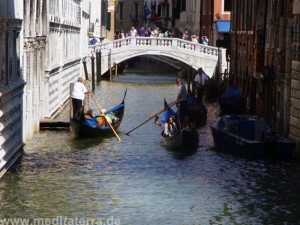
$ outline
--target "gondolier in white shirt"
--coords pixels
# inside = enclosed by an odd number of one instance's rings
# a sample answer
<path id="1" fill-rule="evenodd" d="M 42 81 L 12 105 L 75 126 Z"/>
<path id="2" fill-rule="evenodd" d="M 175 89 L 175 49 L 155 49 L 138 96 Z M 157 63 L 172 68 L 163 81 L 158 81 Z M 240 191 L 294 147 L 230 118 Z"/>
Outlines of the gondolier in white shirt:
<path id="1" fill-rule="evenodd" d="M 184 120 L 182 119 L 186 116 L 187 106 L 187 90 L 185 86 L 185 85 L 180 78 L 176 78 L 176 83 L 178 86 L 177 104 L 177 107 L 179 107 L 179 120 L 182 121 Z"/>
<path id="2" fill-rule="evenodd" d="M 198 72 L 195 76 L 194 80 L 196 87 L 196 95 L 198 103 L 202 103 L 204 94 L 204 88 L 205 84 L 208 79 L 208 77 L 204 71 L 203 70 L 201 66 L 198 70 Z"/>
<path id="3" fill-rule="evenodd" d="M 92 92 L 84 85 L 82 77 L 79 77 L 77 81 L 77 82 L 74 83 L 72 93 L 71 93 L 73 112 L 73 117 L 79 116 L 80 114 L 80 112 L 83 106 L 83 101 L 85 97 L 85 94 Z"/>

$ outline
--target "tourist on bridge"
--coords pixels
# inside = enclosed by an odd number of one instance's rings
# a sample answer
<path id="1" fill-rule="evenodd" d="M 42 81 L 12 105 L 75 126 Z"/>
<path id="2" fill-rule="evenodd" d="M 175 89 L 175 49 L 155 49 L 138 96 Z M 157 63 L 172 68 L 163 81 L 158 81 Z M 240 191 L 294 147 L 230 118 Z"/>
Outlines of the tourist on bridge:
<path id="1" fill-rule="evenodd" d="M 210 40 L 206 37 L 208 36 L 202 36 L 201 38 L 203 46 L 204 45 L 208 45 L 209 41 Z"/>
<path id="2" fill-rule="evenodd" d="M 194 43 L 198 43 L 199 41 L 198 40 L 198 36 L 194 34 L 194 35 L 191 36 L 191 41 Z"/>
<path id="3" fill-rule="evenodd" d="M 189 35 L 188 31 L 185 31 L 182 36 L 182 39 L 185 40 L 189 40 Z"/>
<path id="4" fill-rule="evenodd" d="M 146 31 L 144 27 L 140 27 L 142 28 L 139 30 L 139 36 L 141 37 L 145 37 L 146 35 L 145 36 Z"/>
<path id="5" fill-rule="evenodd" d="M 123 29 L 119 32 L 118 38 L 120 39 L 124 39 L 125 37 L 125 35 Z"/>
<path id="6" fill-rule="evenodd" d="M 135 27 L 132 26 L 130 32 L 130 37 L 137 37 L 137 29 L 136 31 Z"/>
<path id="7" fill-rule="evenodd" d="M 85 94 L 89 94 L 91 91 L 84 85 L 82 77 L 79 77 L 77 81 L 77 82 L 74 83 L 73 89 L 71 93 L 72 102 L 73 112 L 73 117 L 79 117 L 80 115 L 80 113 L 83 108 L 83 101 L 85 97 Z"/>

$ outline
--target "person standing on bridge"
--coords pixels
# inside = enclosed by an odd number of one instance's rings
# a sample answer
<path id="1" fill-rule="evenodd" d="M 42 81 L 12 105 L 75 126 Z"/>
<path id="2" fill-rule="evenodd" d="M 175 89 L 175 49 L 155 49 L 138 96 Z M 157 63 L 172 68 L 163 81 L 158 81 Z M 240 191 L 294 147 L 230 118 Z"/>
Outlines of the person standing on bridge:
<path id="1" fill-rule="evenodd" d="M 119 32 L 118 38 L 120 39 L 124 39 L 125 37 L 125 35 L 123 29 Z"/>
<path id="2" fill-rule="evenodd" d="M 132 26 L 130 32 L 130 37 L 137 37 L 137 29 L 136 31 L 135 27 Z"/>
<path id="3" fill-rule="evenodd" d="M 209 43 L 209 38 L 208 40 L 207 36 L 202 36 L 201 38 L 203 46 L 204 45 L 208 45 Z"/>
<path id="4" fill-rule="evenodd" d="M 144 27 L 141 27 L 140 31 L 139 29 L 139 36 L 141 37 L 145 37 L 145 33 L 146 31 Z"/>
<path id="5" fill-rule="evenodd" d="M 78 117 L 80 114 L 81 110 L 83 106 L 83 101 L 85 97 L 85 94 L 89 94 L 91 91 L 84 85 L 82 77 L 79 77 L 77 81 L 78 82 L 75 82 L 72 90 L 71 95 L 73 111 L 73 117 Z"/>
<path id="6" fill-rule="evenodd" d="M 188 31 L 185 31 L 182 36 L 182 39 L 185 40 L 189 40 L 189 35 Z"/>
<path id="7" fill-rule="evenodd" d="M 179 107 L 179 119 L 182 123 L 184 117 L 186 116 L 187 112 L 187 90 L 185 86 L 185 85 L 180 78 L 176 78 L 176 83 L 178 86 L 177 102 L 176 106 Z"/>

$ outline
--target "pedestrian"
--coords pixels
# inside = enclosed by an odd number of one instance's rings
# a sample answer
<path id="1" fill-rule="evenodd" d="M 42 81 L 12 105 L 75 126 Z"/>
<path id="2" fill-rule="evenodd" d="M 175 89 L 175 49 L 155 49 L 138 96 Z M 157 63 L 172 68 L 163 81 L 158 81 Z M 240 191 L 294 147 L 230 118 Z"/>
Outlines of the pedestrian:
<path id="1" fill-rule="evenodd" d="M 125 35 L 123 29 L 119 32 L 118 38 L 120 39 L 124 39 L 125 37 Z"/>
<path id="2" fill-rule="evenodd" d="M 146 31 L 144 27 L 140 27 L 142 28 L 139 30 L 139 36 L 141 37 L 145 37 L 146 35 L 145 36 Z"/>
<path id="3" fill-rule="evenodd" d="M 184 117 L 186 116 L 187 112 L 187 90 L 184 83 L 183 82 L 180 78 L 176 78 L 176 83 L 178 86 L 177 102 L 176 106 L 179 107 L 179 113 L 178 111 L 179 117 L 180 122 L 182 122 Z"/>
<path id="4" fill-rule="evenodd" d="M 94 35 L 90 41 L 90 45 L 94 45 L 98 43 L 98 42 L 95 36 Z"/>
<path id="5" fill-rule="evenodd" d="M 82 77 L 79 77 L 77 81 L 77 82 L 74 83 L 73 89 L 71 94 L 73 111 L 73 117 L 77 117 L 78 118 L 80 117 L 80 113 L 83 108 L 83 101 L 85 97 L 85 94 L 92 92 L 84 85 Z"/>
<path id="6" fill-rule="evenodd" d="M 208 36 L 202 36 L 201 38 L 203 46 L 204 45 L 208 45 L 209 41 L 210 40 L 206 37 Z"/>
<path id="7" fill-rule="evenodd" d="M 196 87 L 196 93 L 197 101 L 198 103 L 202 103 L 204 94 L 204 90 L 205 84 L 208 79 L 208 77 L 204 71 L 203 70 L 201 66 L 198 70 L 198 72 L 195 76 L 194 80 Z"/>
<path id="8" fill-rule="evenodd" d="M 145 32 L 145 36 L 148 37 L 152 36 L 151 35 L 152 29 L 149 27 Z"/>
<path id="9" fill-rule="evenodd" d="M 136 31 L 135 27 L 132 26 L 130 32 L 130 37 L 137 37 L 137 29 Z"/>
<path id="10" fill-rule="evenodd" d="M 163 34 L 164 37 L 169 37 L 169 30 L 167 29 Z"/>
<path id="11" fill-rule="evenodd" d="M 191 37 L 191 41 L 194 43 L 198 43 L 198 39 L 197 35 L 192 35 Z"/>
<path id="12" fill-rule="evenodd" d="M 185 40 L 189 40 L 189 36 L 188 31 L 185 31 L 182 36 L 182 39 Z"/>

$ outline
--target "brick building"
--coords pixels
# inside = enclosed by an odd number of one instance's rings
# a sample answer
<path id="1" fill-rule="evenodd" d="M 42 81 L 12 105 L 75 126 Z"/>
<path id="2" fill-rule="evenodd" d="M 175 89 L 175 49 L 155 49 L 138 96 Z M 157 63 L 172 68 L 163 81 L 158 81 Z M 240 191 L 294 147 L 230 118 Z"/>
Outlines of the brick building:
<path id="1" fill-rule="evenodd" d="M 230 76 L 235 85 L 241 89 L 245 102 L 244 106 L 247 112 L 259 115 L 264 117 L 269 125 L 277 132 L 294 140 L 299 143 L 300 134 L 299 129 L 300 125 L 299 120 L 299 99 L 296 98 L 296 93 L 299 93 L 299 72 L 297 73 L 296 61 L 292 62 L 293 53 L 291 46 L 296 34 L 293 34 L 293 4 L 294 0 L 288 0 L 284 1 L 280 0 L 271 1 L 255 0 L 243 1 L 233 0 L 231 16 L 231 41 L 230 66 L 231 72 Z"/>

